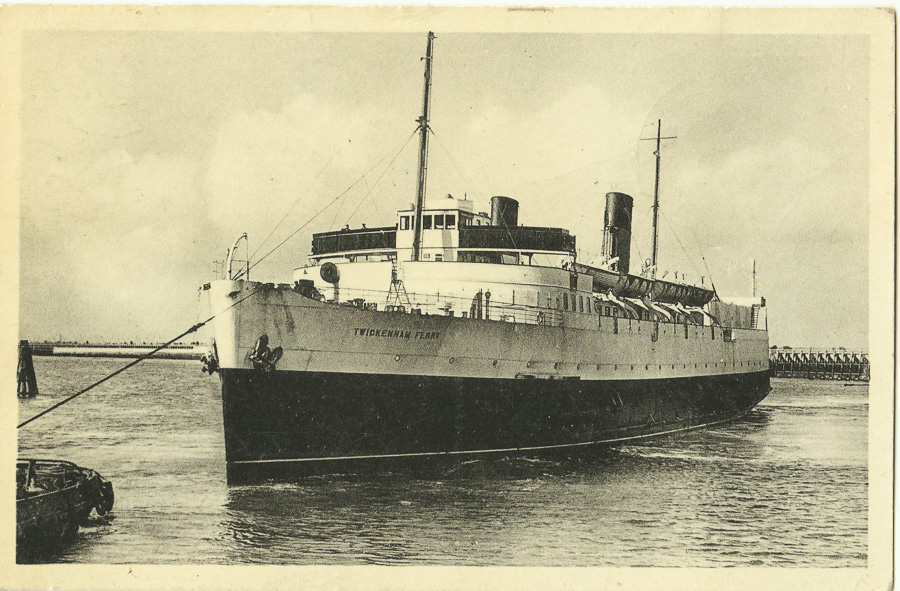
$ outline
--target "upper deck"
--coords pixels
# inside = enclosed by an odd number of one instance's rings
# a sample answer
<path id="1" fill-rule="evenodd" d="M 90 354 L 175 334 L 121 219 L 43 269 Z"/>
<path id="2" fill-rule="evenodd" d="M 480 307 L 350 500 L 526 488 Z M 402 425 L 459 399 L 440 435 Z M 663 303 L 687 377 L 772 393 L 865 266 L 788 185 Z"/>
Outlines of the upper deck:
<path id="1" fill-rule="evenodd" d="M 445 199 L 428 200 L 422 214 L 422 259 L 436 261 L 485 262 L 518 264 L 536 254 L 555 255 L 569 257 L 575 254 L 575 238 L 566 229 L 509 224 L 495 225 L 486 213 L 474 213 L 471 201 L 449 197 Z M 383 256 L 402 261 L 412 260 L 412 248 L 415 225 L 415 215 L 412 209 L 398 211 L 396 225 L 386 227 L 349 229 L 313 234 L 311 258 L 316 261 L 328 258 Z"/>
<path id="2" fill-rule="evenodd" d="M 604 231 L 605 264 L 597 267 L 576 262 L 576 238 L 563 228 L 518 225 L 518 203 L 508 197 L 493 197 L 490 214 L 475 212 L 472 201 L 448 197 L 427 200 L 422 210 L 419 261 L 414 260 L 413 247 L 416 219 L 414 207 L 398 211 L 394 226 L 340 230 L 313 234 L 311 265 L 297 269 L 295 280 L 313 279 L 317 288 L 331 301 L 364 300 L 371 303 L 402 299 L 395 291 L 397 279 L 404 284 L 406 306 L 432 313 L 449 313 L 452 307 L 463 313 L 479 292 L 493 296 L 495 309 L 509 303 L 506 316 L 518 322 L 560 322 L 583 325 L 582 311 L 590 312 L 595 298 L 606 313 L 634 319 L 656 318 L 664 322 L 707 322 L 698 311 L 712 302 L 715 292 L 702 286 L 676 283 L 629 273 L 627 261 L 630 236 L 629 215 L 607 215 Z M 734 327 L 751 326 L 750 318 L 734 318 L 730 307 L 717 306 L 713 313 Z M 615 193 L 614 205 L 626 197 Z"/>

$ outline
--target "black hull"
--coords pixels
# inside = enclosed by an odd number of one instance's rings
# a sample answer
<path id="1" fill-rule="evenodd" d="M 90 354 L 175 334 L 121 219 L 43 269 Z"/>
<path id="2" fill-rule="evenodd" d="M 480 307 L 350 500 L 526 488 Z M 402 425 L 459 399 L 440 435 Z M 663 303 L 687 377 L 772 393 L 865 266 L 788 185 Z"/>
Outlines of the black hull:
<path id="1" fill-rule="evenodd" d="M 350 470 L 398 462 L 455 459 L 488 454 L 534 453 L 566 450 L 689 429 L 739 418 L 769 393 L 769 371 L 751 373 L 671 379 L 595 381 L 572 379 L 485 379 L 450 377 L 221 369 L 226 452 L 229 484 L 262 478 Z"/>

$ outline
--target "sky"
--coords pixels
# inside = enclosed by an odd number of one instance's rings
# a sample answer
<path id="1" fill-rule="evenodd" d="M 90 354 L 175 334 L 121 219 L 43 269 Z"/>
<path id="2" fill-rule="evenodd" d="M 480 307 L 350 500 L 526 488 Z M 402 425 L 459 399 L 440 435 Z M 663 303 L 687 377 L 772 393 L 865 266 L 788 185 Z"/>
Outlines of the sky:
<path id="1" fill-rule="evenodd" d="M 20 337 L 34 340 L 163 341 L 199 320 L 199 286 L 215 277 L 216 261 L 243 231 L 249 235 L 255 280 L 290 282 L 293 269 L 306 263 L 312 233 L 350 226 L 394 225 L 395 212 L 414 200 L 417 157 L 416 120 L 421 112 L 425 29 L 419 34 L 120 32 L 33 31 L 25 35 L 21 72 Z M 568 228 L 577 238 L 580 260 L 588 263 L 601 251 L 604 193 L 615 189 L 635 197 L 632 265 L 650 256 L 654 163 L 652 138 L 661 119 L 663 135 L 678 137 L 663 144 L 660 187 L 660 269 L 712 282 L 722 296 L 750 296 L 752 264 L 756 260 L 759 293 L 766 297 L 772 345 L 866 348 L 868 331 L 869 70 L 868 37 L 831 35 L 472 34 L 435 32 L 428 194 L 463 194 L 488 212 L 490 195 L 507 195 L 520 201 L 520 223 Z"/>

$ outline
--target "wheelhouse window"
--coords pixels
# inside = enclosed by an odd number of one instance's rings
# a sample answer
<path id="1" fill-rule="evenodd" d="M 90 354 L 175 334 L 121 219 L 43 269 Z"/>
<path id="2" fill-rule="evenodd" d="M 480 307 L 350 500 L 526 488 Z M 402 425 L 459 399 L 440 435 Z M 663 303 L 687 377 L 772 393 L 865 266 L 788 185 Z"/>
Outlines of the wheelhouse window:
<path id="1" fill-rule="evenodd" d="M 402 230 L 408 230 L 410 227 L 410 216 L 401 216 L 400 218 L 400 222 L 399 229 Z"/>
<path id="2" fill-rule="evenodd" d="M 457 260 L 460 262 L 466 262 L 483 263 L 500 264 L 501 262 L 501 254 L 494 252 L 462 252 L 458 254 Z"/>
<path id="3" fill-rule="evenodd" d="M 432 228 L 432 215 L 423 215 L 422 220 L 422 228 L 423 230 Z"/>
<path id="4" fill-rule="evenodd" d="M 445 229 L 454 229 L 456 224 L 456 215 L 448 214 L 444 216 Z"/>
<path id="5" fill-rule="evenodd" d="M 444 225 L 444 215 L 435 215 L 434 218 L 434 228 L 437 229 L 443 229 Z"/>

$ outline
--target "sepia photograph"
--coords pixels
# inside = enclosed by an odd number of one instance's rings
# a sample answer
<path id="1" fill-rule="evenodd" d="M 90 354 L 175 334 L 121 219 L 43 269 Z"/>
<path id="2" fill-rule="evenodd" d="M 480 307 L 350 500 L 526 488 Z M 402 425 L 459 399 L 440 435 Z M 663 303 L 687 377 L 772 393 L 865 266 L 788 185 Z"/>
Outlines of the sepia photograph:
<path id="1" fill-rule="evenodd" d="M 892 579 L 895 227 L 895 13 L 877 9 L 722 9 L 11 6 L 0 9 L 2 157 L 4 357 L 18 384 L 4 402 L 2 456 L 17 480 L 5 500 L 1 587 L 85 589 L 473 588 L 888 588 Z"/>

